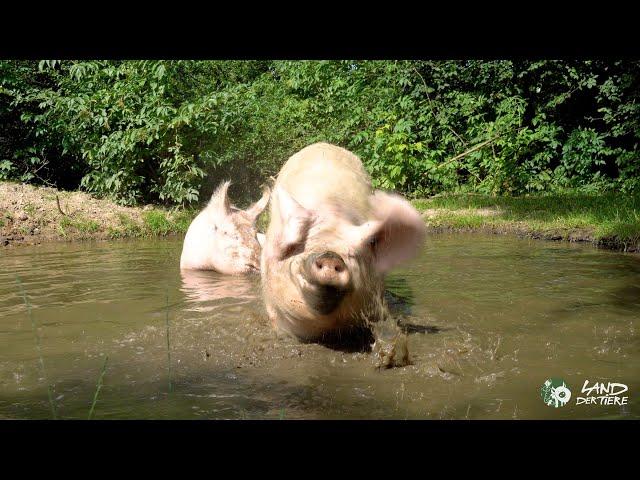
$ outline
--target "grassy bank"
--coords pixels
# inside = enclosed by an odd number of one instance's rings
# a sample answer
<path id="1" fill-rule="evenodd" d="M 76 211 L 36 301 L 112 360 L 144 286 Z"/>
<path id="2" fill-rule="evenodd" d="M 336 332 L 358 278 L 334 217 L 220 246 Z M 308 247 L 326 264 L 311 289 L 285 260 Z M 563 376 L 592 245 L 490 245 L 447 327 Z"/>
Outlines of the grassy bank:
<path id="1" fill-rule="evenodd" d="M 521 197 L 496 197 L 476 194 L 444 195 L 412 201 L 422 213 L 430 230 L 479 231 L 517 235 L 543 239 L 588 242 L 604 247 L 620 250 L 640 252 L 640 196 L 626 196 L 618 194 L 590 195 L 567 192 L 562 194 Z M 50 188 L 0 181 L 0 245 L 36 244 L 48 241 L 63 241 L 160 236 L 185 233 L 197 209 L 169 210 L 157 206 L 123 207 L 105 199 L 97 199 L 83 192 L 65 192 Z M 268 220 L 266 212 L 259 218 L 259 229 L 264 231 Z"/>
<path id="2" fill-rule="evenodd" d="M 141 218 L 141 222 L 132 221 L 129 217 L 122 215 L 119 217 L 120 223 L 116 226 L 111 226 L 108 230 L 109 238 L 113 239 L 118 238 L 132 237 L 163 236 L 175 234 L 185 234 L 192 220 L 197 212 L 193 210 L 168 211 L 159 209 L 143 212 Z"/>
<path id="3" fill-rule="evenodd" d="M 150 205 L 142 207 L 123 207 L 105 199 L 97 199 L 83 192 L 68 192 L 46 187 L 39 187 L 9 182 L 0 182 L 0 246 L 25 244 L 29 245 L 52 241 L 69 241 L 93 239 L 115 239 L 119 238 L 161 236 L 185 233 L 197 211 L 191 209 L 173 211 Z"/>
<path id="4" fill-rule="evenodd" d="M 434 230 L 482 231 L 510 234 L 546 239 L 589 242 L 604 247 L 627 251 L 640 251 L 640 196 L 629 196 L 611 193 L 598 195 L 568 193 L 522 197 L 497 197 L 471 194 L 457 195 L 446 195 L 414 201 L 414 205 L 421 211 L 429 227 Z"/>

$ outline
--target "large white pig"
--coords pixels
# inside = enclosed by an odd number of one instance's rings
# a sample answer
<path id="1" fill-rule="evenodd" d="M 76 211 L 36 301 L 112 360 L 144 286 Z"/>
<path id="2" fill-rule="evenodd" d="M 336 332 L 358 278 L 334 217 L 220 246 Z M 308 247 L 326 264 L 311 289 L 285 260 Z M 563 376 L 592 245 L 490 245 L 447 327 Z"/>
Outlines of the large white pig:
<path id="1" fill-rule="evenodd" d="M 382 302 L 384 274 L 400 263 L 413 257 L 423 244 L 425 233 L 424 221 L 410 203 L 398 195 L 372 190 L 370 179 L 358 157 L 345 149 L 326 143 L 316 143 L 305 148 L 291 157 L 281 169 L 271 196 L 270 221 L 261 257 L 261 278 L 267 312 L 273 325 L 302 339 L 313 340 L 370 321 L 376 321 L 383 315 Z"/>
<path id="2" fill-rule="evenodd" d="M 191 223 L 185 237 L 180 263 L 180 269 L 213 270 L 227 274 L 241 274 L 259 271 L 261 247 L 260 241 L 264 239 L 264 235 L 257 232 L 256 220 L 269 201 L 270 191 L 266 187 L 261 199 L 244 211 L 234 207 L 230 203 L 227 194 L 230 182 L 228 181 L 221 184 L 212 196 L 208 204 Z"/>

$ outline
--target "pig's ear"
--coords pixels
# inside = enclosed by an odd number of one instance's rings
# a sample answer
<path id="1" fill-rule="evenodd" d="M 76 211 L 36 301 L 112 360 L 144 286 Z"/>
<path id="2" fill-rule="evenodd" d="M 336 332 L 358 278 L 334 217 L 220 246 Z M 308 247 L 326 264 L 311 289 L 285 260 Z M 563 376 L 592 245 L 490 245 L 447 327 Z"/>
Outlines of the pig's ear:
<path id="1" fill-rule="evenodd" d="M 208 204 L 208 208 L 214 213 L 223 217 L 230 215 L 232 211 L 228 197 L 228 189 L 230 185 L 230 181 L 226 181 L 221 184 L 213 194 Z"/>
<path id="2" fill-rule="evenodd" d="M 384 273 L 398 265 L 414 257 L 422 246 L 425 238 L 426 230 L 424 221 L 416 210 L 409 202 L 398 195 L 377 191 L 370 198 L 372 208 L 375 213 L 376 220 L 361 226 L 359 234 L 362 247 L 373 248 L 375 267 L 379 272 Z"/>
<path id="3" fill-rule="evenodd" d="M 271 251 L 271 255 L 275 257 L 281 261 L 304 247 L 308 232 L 315 219 L 315 215 L 311 211 L 306 209 L 302 206 L 287 192 L 281 188 L 277 188 L 274 193 L 280 215 L 280 230 L 275 237 L 274 245 L 270 245 Z"/>
<path id="4" fill-rule="evenodd" d="M 270 197 L 271 192 L 268 187 L 264 187 L 262 197 L 255 203 L 244 211 L 249 216 L 250 220 L 254 223 L 267 205 Z"/>

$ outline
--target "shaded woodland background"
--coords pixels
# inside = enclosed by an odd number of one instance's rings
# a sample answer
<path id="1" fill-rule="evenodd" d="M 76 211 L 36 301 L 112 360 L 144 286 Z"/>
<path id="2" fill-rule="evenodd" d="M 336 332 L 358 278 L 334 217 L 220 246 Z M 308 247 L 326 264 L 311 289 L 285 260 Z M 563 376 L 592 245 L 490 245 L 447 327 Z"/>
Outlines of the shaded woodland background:
<path id="1" fill-rule="evenodd" d="M 275 175 L 287 158 L 305 145 L 318 141 L 332 142 L 354 151 L 363 159 L 376 187 L 400 191 L 410 197 L 425 197 L 444 192 L 474 192 L 493 195 L 556 194 L 563 191 L 640 193 L 640 62 L 634 61 L 173 61 L 28 61 L 2 60 L 0 68 L 0 179 L 55 186 L 62 189 L 81 189 L 128 206 L 147 202 L 179 207 L 204 201 L 222 179 L 233 179 L 232 195 L 249 201 L 269 175 Z"/>

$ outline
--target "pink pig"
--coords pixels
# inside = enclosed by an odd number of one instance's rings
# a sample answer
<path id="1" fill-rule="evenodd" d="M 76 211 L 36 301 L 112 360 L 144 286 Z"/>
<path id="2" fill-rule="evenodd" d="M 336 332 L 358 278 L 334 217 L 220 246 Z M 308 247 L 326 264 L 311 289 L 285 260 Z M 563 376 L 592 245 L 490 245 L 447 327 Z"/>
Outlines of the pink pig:
<path id="1" fill-rule="evenodd" d="M 384 284 L 384 274 L 397 265 L 412 258 L 422 246 L 425 236 L 424 221 L 410 203 L 398 195 L 373 190 L 369 178 L 359 158 L 345 149 L 325 143 L 316 143 L 305 148 L 291 157 L 281 169 L 272 193 L 269 224 L 261 258 L 261 277 L 267 313 L 274 327 L 306 340 L 318 339 L 331 332 L 340 332 L 368 321 L 376 321 L 382 314 L 381 306 Z"/>
<path id="2" fill-rule="evenodd" d="M 265 188 L 262 198 L 246 210 L 240 210 L 230 205 L 227 193 L 230 181 L 221 184 L 213 195 L 204 210 L 198 214 L 189 227 L 184 240 L 180 264 L 180 269 L 213 270 L 227 274 L 240 274 L 259 271 L 261 245 L 260 241 L 264 239 L 264 235 L 257 232 L 256 220 L 268 203 L 270 194 L 269 188 Z"/>

